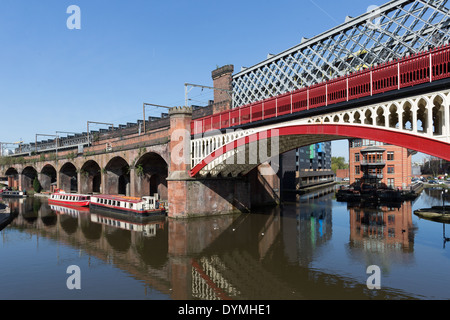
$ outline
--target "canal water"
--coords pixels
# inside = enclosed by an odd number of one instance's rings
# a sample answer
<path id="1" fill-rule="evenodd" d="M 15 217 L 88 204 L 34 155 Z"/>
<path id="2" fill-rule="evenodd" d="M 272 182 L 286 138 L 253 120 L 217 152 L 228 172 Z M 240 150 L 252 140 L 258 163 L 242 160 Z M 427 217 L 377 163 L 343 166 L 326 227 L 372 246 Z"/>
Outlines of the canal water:
<path id="1" fill-rule="evenodd" d="M 450 299 L 450 244 L 444 240 L 450 237 L 450 226 L 418 218 L 412 211 L 421 208 L 442 204 L 441 189 L 425 189 L 416 200 L 397 205 L 385 205 L 377 207 L 363 207 L 336 201 L 333 188 L 326 188 L 299 197 L 296 201 L 278 208 L 265 208 L 249 214 L 192 219 L 187 221 L 166 219 L 146 220 L 101 212 L 80 211 L 50 206 L 45 198 L 34 198 L 7 200 L 15 216 L 14 220 L 0 232 L 0 299 L 62 299 L 207 300 L 384 299 Z"/>

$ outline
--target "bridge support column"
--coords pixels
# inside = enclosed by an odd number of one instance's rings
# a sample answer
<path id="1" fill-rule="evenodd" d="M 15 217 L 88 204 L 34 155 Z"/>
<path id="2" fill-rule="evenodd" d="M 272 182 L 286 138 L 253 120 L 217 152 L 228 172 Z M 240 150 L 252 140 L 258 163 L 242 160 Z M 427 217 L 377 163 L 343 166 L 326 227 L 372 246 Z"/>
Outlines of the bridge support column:
<path id="1" fill-rule="evenodd" d="M 193 179 L 184 179 L 168 178 L 169 204 L 169 217 L 174 218 L 186 218 L 204 216 L 231 214 L 249 212 L 251 204 L 250 189 L 250 184 L 244 179 L 225 178 Z"/>
<path id="2" fill-rule="evenodd" d="M 190 125 L 192 117 L 192 109 L 187 107 L 181 107 L 179 108 L 173 108 L 169 111 L 170 119 L 170 155 L 169 176 L 167 179 L 169 208 L 168 216 L 172 218 L 185 218 L 203 216 L 229 214 L 247 211 L 250 207 L 250 185 L 245 179 L 233 178 L 215 178 L 199 179 L 191 178 L 189 174 L 190 166 Z"/>
<path id="3" fill-rule="evenodd" d="M 80 194 L 82 193 L 82 185 L 85 181 L 84 180 L 86 179 L 82 179 L 82 174 L 80 170 L 78 170 L 77 173 L 77 193 Z"/>
<path id="4" fill-rule="evenodd" d="M 130 167 L 130 173 L 129 194 L 131 197 L 135 197 L 136 195 L 136 171 L 134 166 L 132 167 Z"/>
<path id="5" fill-rule="evenodd" d="M 60 173 L 58 169 L 56 172 L 56 188 L 59 189 L 60 189 Z"/>

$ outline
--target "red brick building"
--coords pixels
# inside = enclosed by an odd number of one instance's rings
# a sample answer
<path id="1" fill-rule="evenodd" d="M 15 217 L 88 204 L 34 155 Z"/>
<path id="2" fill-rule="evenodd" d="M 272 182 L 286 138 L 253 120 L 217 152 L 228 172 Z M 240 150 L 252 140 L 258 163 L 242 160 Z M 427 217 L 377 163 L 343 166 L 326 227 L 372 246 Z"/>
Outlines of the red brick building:
<path id="1" fill-rule="evenodd" d="M 349 172 L 350 184 L 359 181 L 364 178 L 365 182 L 372 183 L 382 183 L 390 187 L 397 188 L 405 188 L 411 183 L 412 171 L 412 166 L 411 159 L 414 152 L 404 148 L 375 141 L 366 139 L 351 139 L 349 142 Z"/>

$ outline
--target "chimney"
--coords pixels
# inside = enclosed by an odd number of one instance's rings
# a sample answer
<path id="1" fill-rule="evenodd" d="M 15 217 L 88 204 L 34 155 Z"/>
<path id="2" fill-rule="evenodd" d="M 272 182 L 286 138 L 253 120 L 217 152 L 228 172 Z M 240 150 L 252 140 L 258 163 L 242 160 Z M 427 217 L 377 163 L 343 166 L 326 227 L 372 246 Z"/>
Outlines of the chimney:
<path id="1" fill-rule="evenodd" d="M 212 71 L 213 87 L 232 91 L 232 74 L 234 70 L 234 65 L 226 65 Z M 227 110 L 231 109 L 232 104 L 231 93 L 229 95 L 227 92 L 220 90 L 214 90 L 214 99 L 213 112 L 216 113 Z"/>

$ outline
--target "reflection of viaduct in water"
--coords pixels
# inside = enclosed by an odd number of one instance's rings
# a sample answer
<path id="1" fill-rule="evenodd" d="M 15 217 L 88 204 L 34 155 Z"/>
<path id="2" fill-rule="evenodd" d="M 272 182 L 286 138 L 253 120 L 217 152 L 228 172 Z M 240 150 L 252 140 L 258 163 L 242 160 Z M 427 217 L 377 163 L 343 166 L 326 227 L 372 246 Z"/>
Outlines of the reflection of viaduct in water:
<path id="1" fill-rule="evenodd" d="M 242 216 L 238 219 L 209 246 L 203 252 L 201 256 L 192 260 L 192 298 L 209 300 L 214 299 L 325 299 L 330 298 L 351 299 L 369 296 L 369 290 L 365 284 L 346 277 L 310 269 L 310 265 L 321 246 L 331 239 L 332 234 L 331 203 L 334 193 L 334 188 L 325 188 L 302 198 L 300 205 L 292 208 L 294 212 L 290 212 L 285 208 L 283 212 L 284 218 L 280 218 L 279 209 L 275 209 L 271 214 Z M 383 299 L 388 297 L 405 298 L 399 291 L 394 293 L 377 292 L 377 298 Z M 252 243 L 253 247 L 242 248 L 242 243 Z M 247 241 L 253 237 L 256 241 Z"/>
<path id="2" fill-rule="evenodd" d="M 298 207 L 291 218 L 285 209 L 282 220 L 278 208 L 269 214 L 231 215 L 189 220 L 173 220 L 153 221 L 150 225 L 130 224 L 113 216 L 76 212 L 73 216 L 69 211 L 57 213 L 50 208 L 47 203 L 28 199 L 24 201 L 13 201 L 10 206 L 19 214 L 11 226 L 44 237 L 67 244 L 71 247 L 81 249 L 88 255 L 113 264 L 144 283 L 146 287 L 154 289 L 175 299 L 297 299 L 357 298 L 367 296 L 368 290 L 365 285 L 348 278 L 311 269 L 307 266 L 322 244 L 331 239 L 331 209 L 323 211 L 332 194 L 315 201 L 309 200 L 314 210 L 306 212 L 304 203 Z M 377 298 L 383 298 L 385 292 L 377 293 Z M 308 251 L 307 258 L 299 258 L 306 255 L 299 250 Z M 323 218 L 322 226 L 317 222 Z"/>
<path id="3" fill-rule="evenodd" d="M 65 208 L 57 211 L 52 210 L 46 203 L 30 199 L 26 201 L 17 201 L 11 202 L 11 208 L 19 214 L 10 227 L 17 228 L 33 234 L 63 243 L 73 248 L 82 249 L 89 256 L 114 265 L 145 283 L 146 287 L 151 287 L 165 294 L 170 294 L 170 268 L 167 255 L 168 249 L 168 242 L 165 221 L 156 220 L 145 226 L 136 221 L 128 221 L 120 220 L 115 217 L 94 214 Z M 130 231 L 131 227 L 136 231 Z"/>

